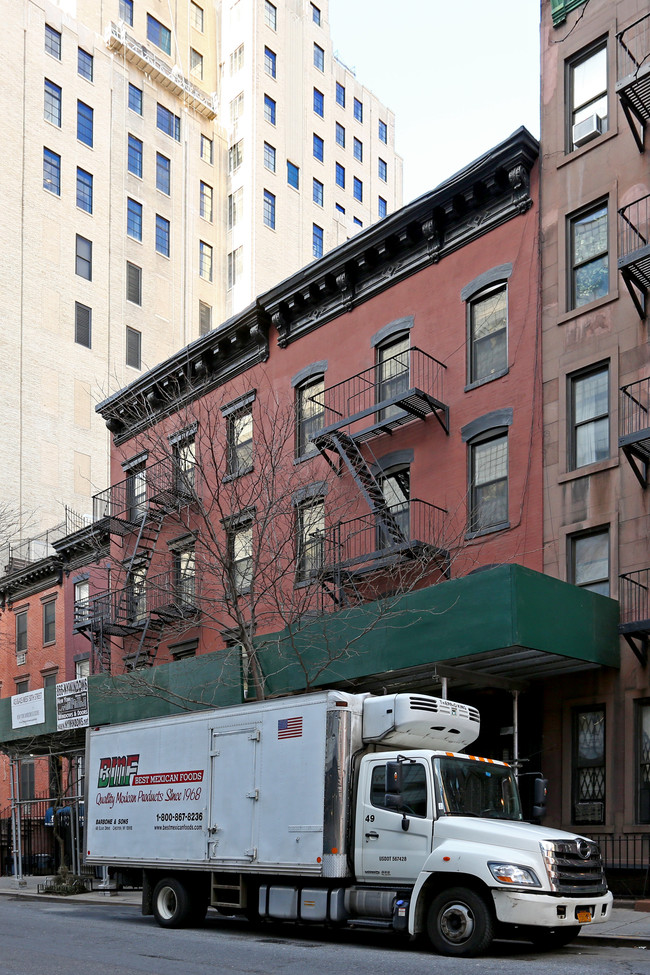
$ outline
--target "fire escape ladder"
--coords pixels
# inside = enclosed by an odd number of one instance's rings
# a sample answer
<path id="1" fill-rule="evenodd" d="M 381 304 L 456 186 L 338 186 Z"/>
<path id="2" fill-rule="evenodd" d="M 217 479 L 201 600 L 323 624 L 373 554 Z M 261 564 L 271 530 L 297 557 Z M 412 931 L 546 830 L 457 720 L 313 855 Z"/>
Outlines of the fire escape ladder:
<path id="1" fill-rule="evenodd" d="M 161 631 L 160 626 L 155 626 L 150 613 L 144 619 L 144 625 L 141 631 L 137 649 L 134 655 L 128 659 L 127 671 L 137 670 L 146 665 L 150 666 L 154 663 L 155 656 L 161 641 Z"/>
<path id="2" fill-rule="evenodd" d="M 381 487 L 354 439 L 348 433 L 339 430 L 313 438 L 321 453 L 327 450 L 335 450 L 339 455 L 352 476 L 366 502 L 376 519 L 378 527 L 397 545 L 404 544 L 408 541 L 394 516 L 391 512 Z"/>

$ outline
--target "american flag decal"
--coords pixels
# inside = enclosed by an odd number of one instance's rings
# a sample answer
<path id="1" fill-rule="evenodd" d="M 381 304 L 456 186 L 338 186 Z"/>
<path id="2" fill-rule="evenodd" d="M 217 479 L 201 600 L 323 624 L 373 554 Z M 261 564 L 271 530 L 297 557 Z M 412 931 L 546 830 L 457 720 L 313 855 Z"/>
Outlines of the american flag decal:
<path id="1" fill-rule="evenodd" d="M 302 716 L 298 717 L 293 717 L 278 720 L 278 739 L 293 738 L 302 737 Z"/>

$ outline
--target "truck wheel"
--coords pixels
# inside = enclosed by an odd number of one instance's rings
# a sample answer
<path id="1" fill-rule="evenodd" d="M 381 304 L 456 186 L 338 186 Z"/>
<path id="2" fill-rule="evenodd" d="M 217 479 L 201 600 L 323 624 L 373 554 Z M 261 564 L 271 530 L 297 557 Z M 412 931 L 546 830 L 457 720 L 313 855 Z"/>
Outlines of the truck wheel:
<path id="1" fill-rule="evenodd" d="M 581 929 L 580 925 L 555 928 L 541 928 L 533 929 L 529 934 L 530 939 L 535 947 L 541 950 L 553 950 L 564 947 L 577 937 Z"/>
<path id="2" fill-rule="evenodd" d="M 152 908 L 155 919 L 160 926 L 168 928 L 177 928 L 186 925 L 192 916 L 193 903 L 184 885 L 174 877 L 161 879 L 154 888 Z"/>
<path id="3" fill-rule="evenodd" d="M 437 952 L 443 955 L 461 957 L 473 957 L 484 951 L 492 941 L 494 930 L 493 916 L 483 897 L 472 890 L 458 887 L 443 891 L 435 897 L 429 908 L 427 919 L 427 931 L 430 940 Z"/>

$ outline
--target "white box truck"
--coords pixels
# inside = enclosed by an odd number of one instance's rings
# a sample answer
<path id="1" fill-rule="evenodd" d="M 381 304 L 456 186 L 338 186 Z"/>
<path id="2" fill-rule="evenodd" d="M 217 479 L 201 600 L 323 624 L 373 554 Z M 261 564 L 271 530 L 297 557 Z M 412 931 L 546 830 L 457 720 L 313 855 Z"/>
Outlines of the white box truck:
<path id="1" fill-rule="evenodd" d="M 477 709 L 428 696 L 406 693 L 384 696 L 329 691 L 258 703 L 89 729 L 86 760 L 86 864 L 142 870 L 143 911 L 168 928 L 202 920 L 209 905 L 224 913 L 260 918 L 386 928 L 415 935 L 425 931 L 437 952 L 458 956 L 479 955 L 497 934 L 528 938 L 541 947 L 558 947 L 575 938 L 583 924 L 596 924 L 609 918 L 612 905 L 597 844 L 588 838 L 524 822 L 514 770 L 505 763 L 461 753 L 479 735 L 480 721 Z"/>

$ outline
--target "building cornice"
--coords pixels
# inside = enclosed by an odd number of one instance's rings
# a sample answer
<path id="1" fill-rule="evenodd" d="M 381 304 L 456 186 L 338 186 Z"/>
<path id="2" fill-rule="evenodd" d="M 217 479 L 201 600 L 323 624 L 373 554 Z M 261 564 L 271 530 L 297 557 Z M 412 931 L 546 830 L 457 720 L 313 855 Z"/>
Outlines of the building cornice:
<path id="1" fill-rule="evenodd" d="M 62 564 L 59 558 L 52 556 L 31 563 L 21 568 L 8 573 L 0 580 L 0 597 L 3 604 L 10 604 L 52 586 L 60 585 L 62 581 Z"/>

